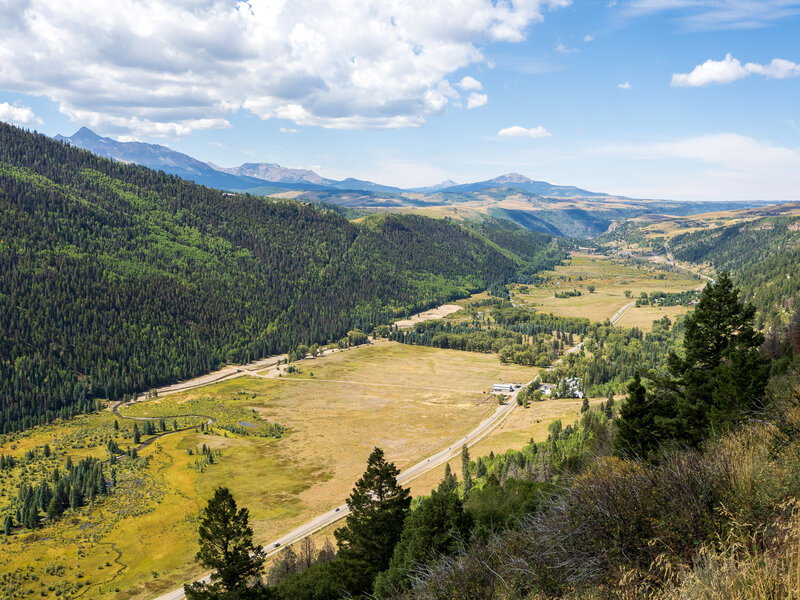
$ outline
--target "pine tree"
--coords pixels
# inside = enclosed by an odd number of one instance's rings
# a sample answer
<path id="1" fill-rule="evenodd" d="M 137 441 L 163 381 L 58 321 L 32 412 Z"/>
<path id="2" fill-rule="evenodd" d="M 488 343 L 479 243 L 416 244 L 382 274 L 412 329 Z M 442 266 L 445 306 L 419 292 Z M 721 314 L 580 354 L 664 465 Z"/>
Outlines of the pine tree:
<path id="1" fill-rule="evenodd" d="M 451 491 L 455 491 L 458 489 L 458 485 L 456 477 L 452 472 L 451 468 L 449 463 L 447 463 L 445 469 L 445 473 L 443 478 L 439 485 L 439 489 L 443 489 Z"/>
<path id="2" fill-rule="evenodd" d="M 642 383 L 640 374 L 637 372 L 628 387 L 628 395 L 619 412 L 620 418 L 617 422 L 617 431 L 614 441 L 615 452 L 619 455 L 645 458 L 658 449 L 659 445 L 659 437 L 656 433 L 654 400 L 648 397 L 647 391 Z"/>
<path id="3" fill-rule="evenodd" d="M 457 549 L 459 542 L 467 540 L 472 524 L 470 516 L 464 511 L 462 502 L 454 490 L 444 489 L 440 485 L 439 489 L 433 491 L 429 497 L 422 498 L 418 506 L 409 516 L 404 526 L 400 540 L 396 547 L 388 569 L 379 575 L 375 583 L 375 595 L 381 598 L 396 597 L 403 591 L 408 589 L 410 584 L 409 576 L 415 568 L 430 562 L 438 556 L 451 554 Z"/>
<path id="4" fill-rule="evenodd" d="M 365 473 L 357 482 L 347 502 L 350 512 L 345 521 L 345 526 L 335 531 L 340 557 L 362 562 L 378 571 L 384 570 L 389 564 L 394 548 L 400 537 L 405 519 L 409 511 L 411 499 L 409 490 L 400 486 L 397 482 L 399 471 L 395 465 L 386 461 L 382 450 L 376 447 L 369 456 Z"/>
<path id="5" fill-rule="evenodd" d="M 246 508 L 237 509 L 236 502 L 227 487 L 218 487 L 200 515 L 199 536 L 200 548 L 195 557 L 203 567 L 213 569 L 209 584 L 199 582 L 183 586 L 188 600 L 213 597 L 208 594 L 215 594 L 247 591 L 260 584 L 260 574 L 264 559 L 264 549 L 253 544 L 253 530 L 248 526 L 249 513 Z"/>
<path id="6" fill-rule="evenodd" d="M 587 412 L 589 409 L 589 402 L 588 397 L 584 397 L 583 400 L 581 409 L 581 413 Z"/>
<path id="7" fill-rule="evenodd" d="M 462 461 L 463 495 L 465 499 L 468 497 L 473 485 L 470 469 L 470 458 L 468 448 L 466 444 L 462 445 L 462 451 L 461 455 Z"/>
<path id="8" fill-rule="evenodd" d="M 677 439 L 695 446 L 713 432 L 724 432 L 759 406 L 769 375 L 769 360 L 758 351 L 765 338 L 753 328 L 755 307 L 741 303 L 727 272 L 722 272 L 718 281 L 705 287 L 695 310 L 686 320 L 684 342 L 684 358 L 672 353 L 669 358 L 669 367 L 672 378 L 671 387 L 678 391 L 674 426 Z"/>
<path id="9" fill-rule="evenodd" d="M 134 422 L 133 434 L 133 438 L 134 444 L 140 444 L 141 440 L 141 435 L 137 424 L 135 423 Z"/>

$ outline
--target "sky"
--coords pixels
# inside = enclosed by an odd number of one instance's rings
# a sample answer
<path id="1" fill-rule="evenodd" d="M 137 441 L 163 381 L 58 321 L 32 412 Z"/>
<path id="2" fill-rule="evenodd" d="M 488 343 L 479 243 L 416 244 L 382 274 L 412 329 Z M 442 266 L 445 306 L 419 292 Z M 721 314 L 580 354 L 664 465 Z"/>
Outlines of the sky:
<path id="1" fill-rule="evenodd" d="M 330 178 L 354 177 L 402 187 L 431 185 L 449 178 L 463 184 L 515 171 L 537 180 L 633 197 L 687 200 L 800 200 L 800 0 L 290 0 L 0 0 L 0 120 L 48 134 L 70 135 L 83 125 L 104 136 L 162 144 L 223 167 L 259 161 L 312 170 Z"/>

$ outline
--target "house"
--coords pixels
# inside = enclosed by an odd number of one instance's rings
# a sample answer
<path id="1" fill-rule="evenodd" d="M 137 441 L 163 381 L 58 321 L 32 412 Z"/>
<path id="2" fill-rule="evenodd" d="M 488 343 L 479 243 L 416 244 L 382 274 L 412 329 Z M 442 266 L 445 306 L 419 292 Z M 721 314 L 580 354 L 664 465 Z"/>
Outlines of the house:
<path id="1" fill-rule="evenodd" d="M 514 387 L 513 384 L 506 384 L 500 383 L 502 384 L 494 384 L 492 392 L 497 393 L 510 393 L 514 391 Z"/>

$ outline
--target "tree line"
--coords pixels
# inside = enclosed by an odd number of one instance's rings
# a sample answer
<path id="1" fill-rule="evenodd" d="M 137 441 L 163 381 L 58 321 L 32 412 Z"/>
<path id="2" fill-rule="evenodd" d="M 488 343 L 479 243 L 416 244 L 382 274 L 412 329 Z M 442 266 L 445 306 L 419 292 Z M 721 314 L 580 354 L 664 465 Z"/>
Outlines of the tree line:
<path id="1" fill-rule="evenodd" d="M 37 134 L 0 123 L 0 274 L 4 283 L 0 305 L 0 432 L 14 431 L 95 409 L 94 398 L 117 398 L 202 374 L 228 363 L 242 363 L 305 345 L 340 340 L 354 330 L 366 331 L 400 316 L 503 283 L 562 256 L 546 236 L 529 236 L 510 224 L 515 247 L 525 247 L 524 257 L 499 247 L 480 232 L 447 220 L 407 215 L 376 215 L 357 225 L 328 209 L 246 195 L 232 196 L 142 167 L 108 160 Z M 499 223 L 490 232 L 494 237 L 505 236 Z"/>

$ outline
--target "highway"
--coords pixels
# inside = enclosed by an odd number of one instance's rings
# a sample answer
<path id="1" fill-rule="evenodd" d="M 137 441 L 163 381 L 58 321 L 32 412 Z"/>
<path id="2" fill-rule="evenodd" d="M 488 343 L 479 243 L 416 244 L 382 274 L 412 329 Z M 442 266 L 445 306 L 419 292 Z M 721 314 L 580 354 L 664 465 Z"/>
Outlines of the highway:
<path id="1" fill-rule="evenodd" d="M 530 384 L 533 380 L 516 389 L 512 394 L 508 395 L 505 404 L 498 405 L 493 414 L 482 421 L 472 430 L 461 438 L 452 441 L 449 446 L 401 472 L 397 479 L 400 484 L 407 485 L 415 479 L 446 463 L 460 454 L 463 445 L 472 446 L 487 436 L 507 418 L 517 405 L 516 399 L 521 389 Z M 345 517 L 350 512 L 346 504 L 341 504 L 272 541 L 264 546 L 268 557 L 280 552 L 284 547 L 291 545 Z M 185 597 L 183 589 L 179 588 L 158 597 L 154 600 L 180 600 Z M 632 301 L 618 310 L 610 319 L 611 324 L 615 323 L 629 310 L 636 305 Z M 228 377 L 241 374 L 265 377 L 254 373 L 255 368 L 249 367 L 245 373 L 229 374 Z M 582 342 L 569 349 L 568 353 L 578 352 L 584 346 Z M 206 581 L 208 574 L 201 580 Z M 560 358 L 555 364 L 561 362 Z"/>
<path id="2" fill-rule="evenodd" d="M 488 435 L 507 418 L 517 405 L 516 398 L 523 385 L 508 396 L 506 403 L 498 406 L 494 413 L 485 419 L 475 428 L 463 437 L 453 441 L 449 446 L 403 471 L 398 477 L 398 483 L 406 485 L 415 479 L 444 464 L 460 454 L 463 445 L 471 446 L 481 440 Z M 272 541 L 264 546 L 268 557 L 274 555 L 286 546 L 294 544 L 303 538 L 316 532 L 334 523 L 348 514 L 349 510 L 346 504 L 342 504 L 320 515 L 280 537 Z M 160 596 L 155 600 L 182 600 L 185 596 L 182 589 L 180 588 Z M 202 580 L 207 580 L 207 574 Z"/>

